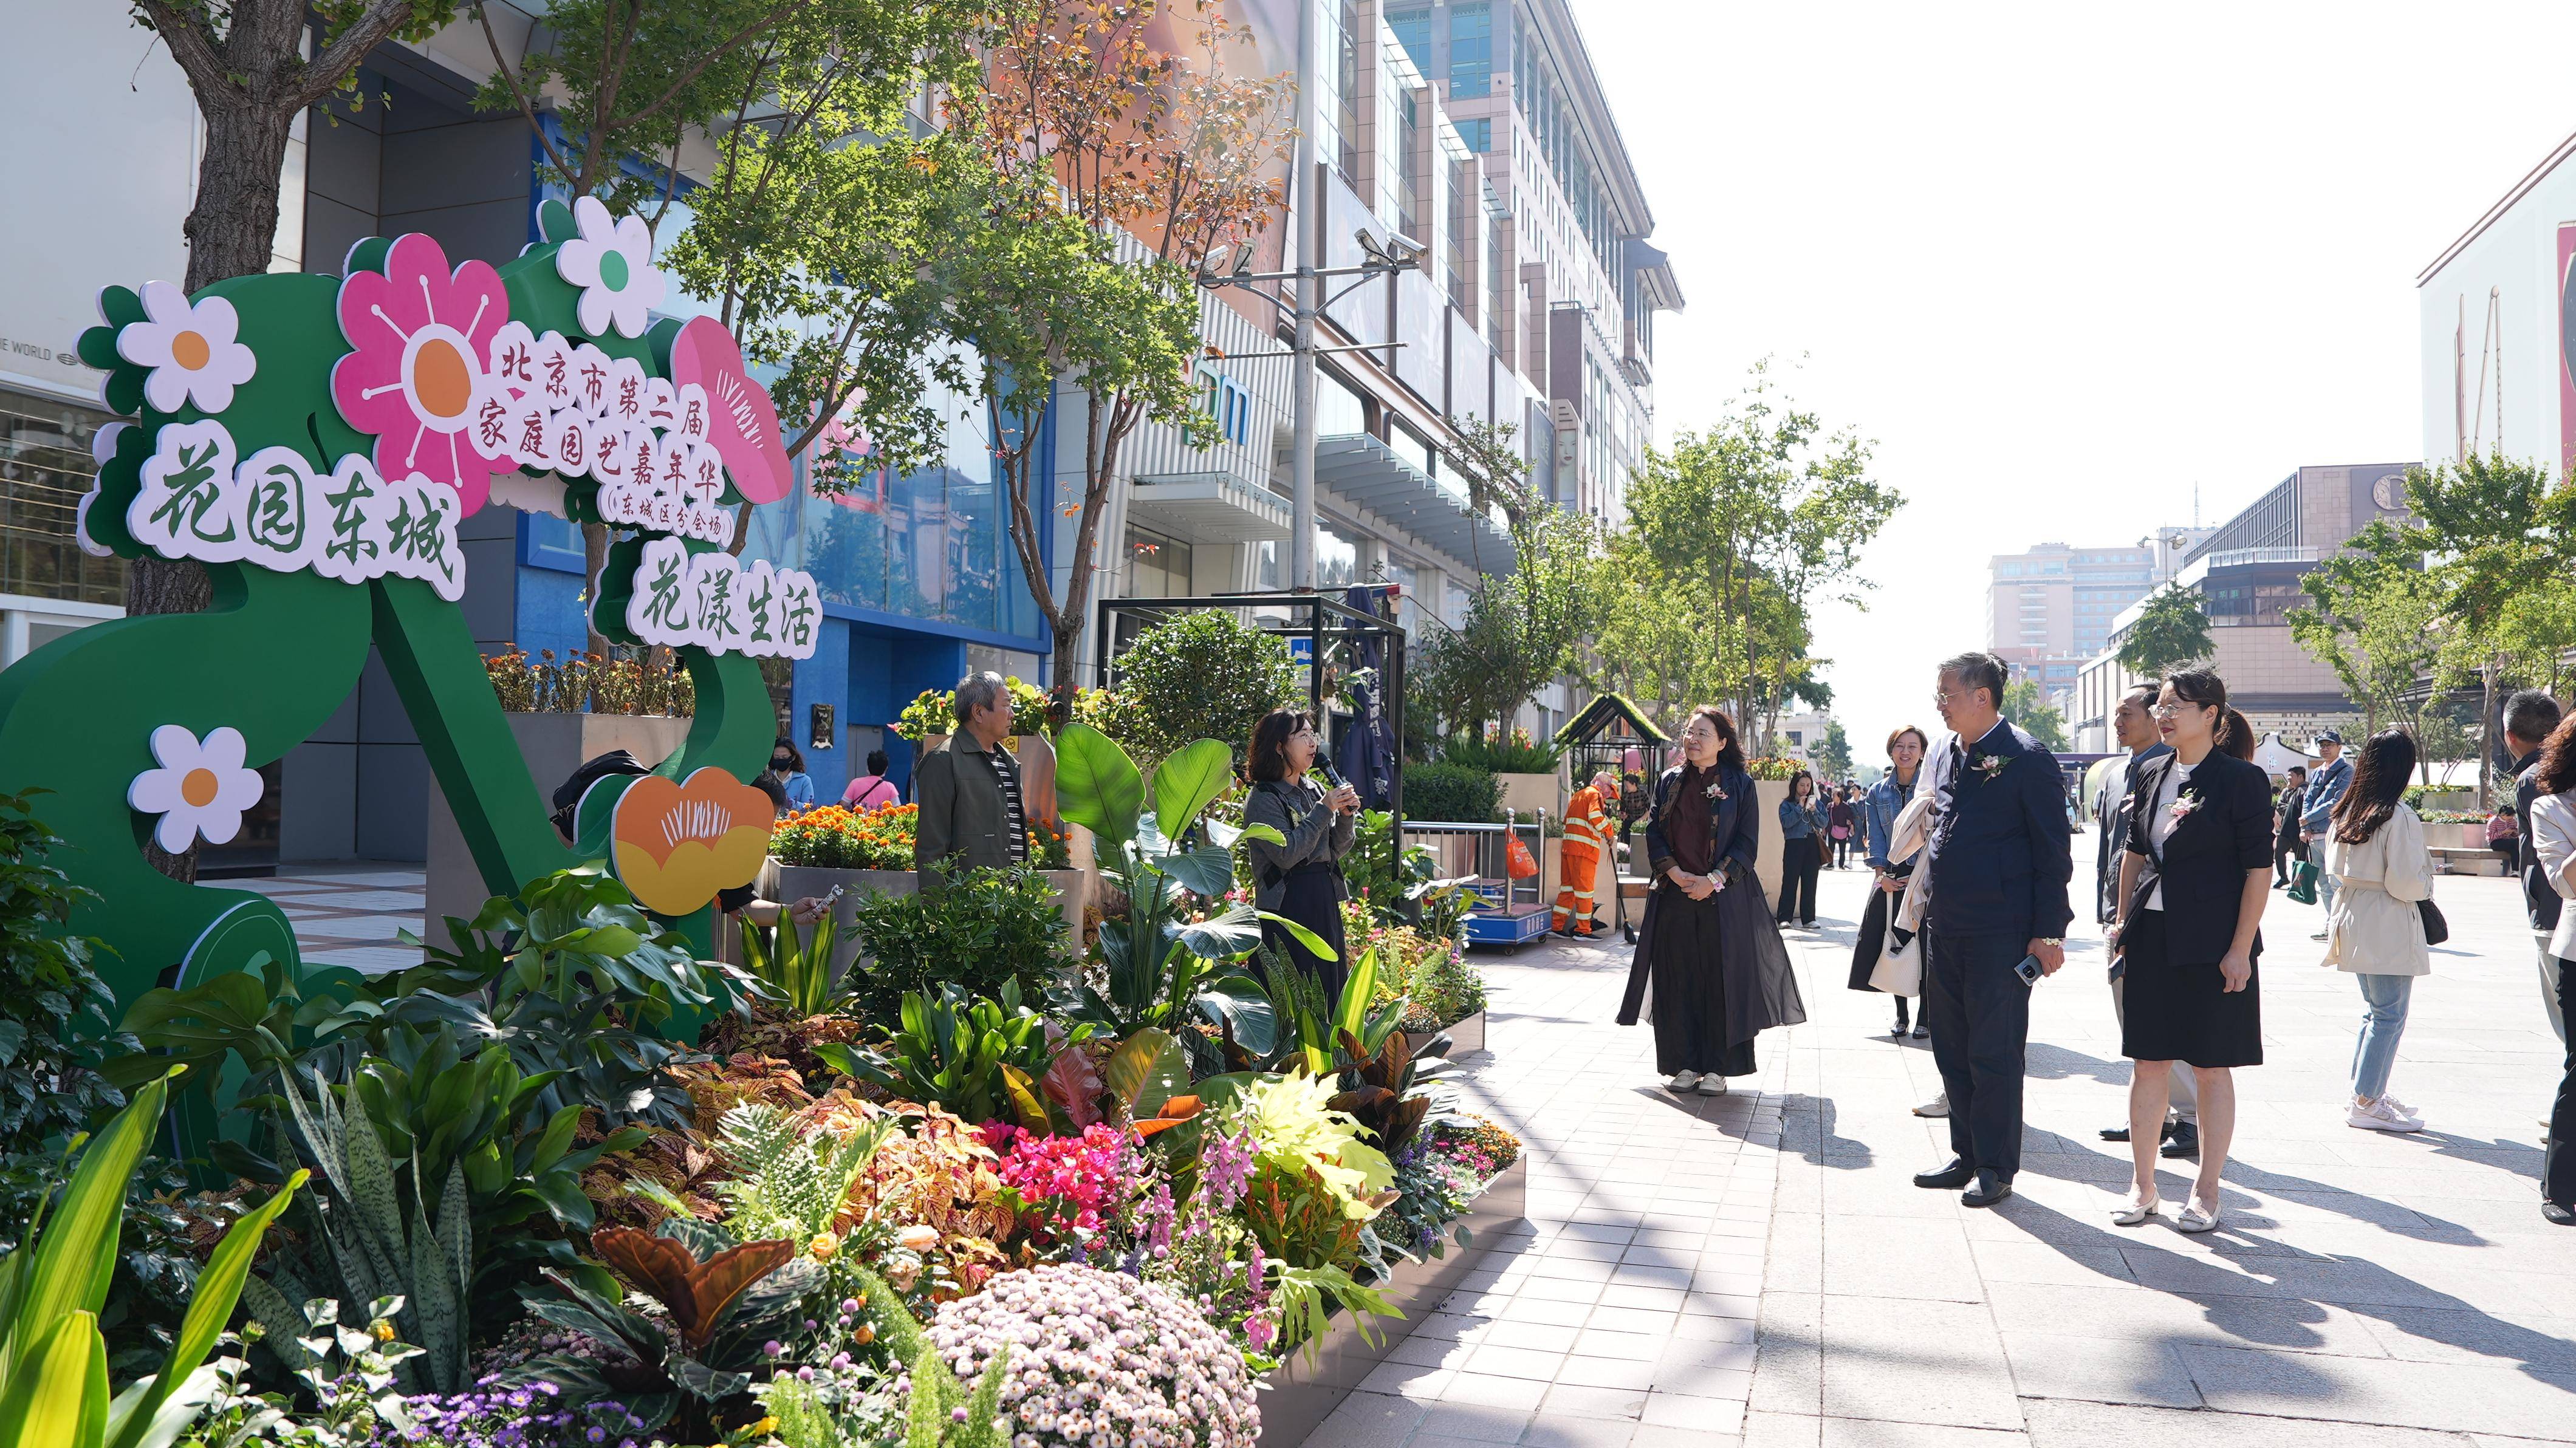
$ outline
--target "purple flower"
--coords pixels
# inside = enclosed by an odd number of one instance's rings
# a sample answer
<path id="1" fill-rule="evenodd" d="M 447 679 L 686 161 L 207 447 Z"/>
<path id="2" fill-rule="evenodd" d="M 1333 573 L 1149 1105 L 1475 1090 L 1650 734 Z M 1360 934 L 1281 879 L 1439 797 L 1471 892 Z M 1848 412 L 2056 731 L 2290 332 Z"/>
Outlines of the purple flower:
<path id="1" fill-rule="evenodd" d="M 770 1340 L 763 1343 L 762 1351 L 768 1358 L 775 1359 L 781 1356 L 785 1350 L 783 1344 L 775 1340 Z"/>

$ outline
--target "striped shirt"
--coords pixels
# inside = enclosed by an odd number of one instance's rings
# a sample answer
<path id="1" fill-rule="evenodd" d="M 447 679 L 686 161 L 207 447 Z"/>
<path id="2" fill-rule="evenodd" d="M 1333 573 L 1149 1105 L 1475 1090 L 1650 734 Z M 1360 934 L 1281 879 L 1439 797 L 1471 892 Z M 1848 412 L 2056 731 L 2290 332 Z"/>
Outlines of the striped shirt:
<path id="1" fill-rule="evenodd" d="M 1011 858 L 1015 864 L 1026 865 L 1028 858 L 1028 834 L 1018 772 L 1014 758 L 1007 749 L 997 746 L 982 752 L 995 774 L 1003 795 Z"/>

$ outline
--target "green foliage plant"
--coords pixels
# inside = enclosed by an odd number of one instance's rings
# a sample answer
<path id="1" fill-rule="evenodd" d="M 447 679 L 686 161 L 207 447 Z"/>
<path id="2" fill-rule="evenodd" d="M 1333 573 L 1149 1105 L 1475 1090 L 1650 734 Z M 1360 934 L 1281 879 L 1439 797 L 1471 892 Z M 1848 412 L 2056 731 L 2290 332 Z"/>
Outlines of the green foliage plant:
<path id="1" fill-rule="evenodd" d="M 103 943 L 67 932 L 66 925 L 75 902 L 92 897 L 52 862 L 62 842 L 31 814 L 31 794 L 0 795 L 0 1153 L 28 1151 L 83 1130 L 99 1116 L 124 1104 L 124 1095 L 98 1069 L 103 1051 L 137 1049 L 133 1038 L 110 1032 L 113 995 L 91 966 Z"/>
<path id="2" fill-rule="evenodd" d="M 1096 1027 L 1078 1021 L 1060 1041 L 1052 1039 L 1047 1019 L 1023 1003 L 1016 982 L 1004 981 L 999 998 L 971 998 L 956 985 L 941 985 L 935 993 L 910 992 L 900 1000 L 900 1029 L 893 1033 L 882 1056 L 873 1057 L 836 1043 L 817 1047 L 817 1054 L 858 1079 L 877 1081 L 909 1100 L 939 1105 L 974 1125 L 1000 1118 L 1041 1133 L 1050 1130 L 1048 1113 L 1036 1083 L 1047 1074 L 1059 1049 L 1078 1047 Z"/>
<path id="3" fill-rule="evenodd" d="M 810 936 L 783 911 L 774 925 L 761 926 L 745 918 L 741 924 L 744 967 L 794 1019 L 805 1019 L 824 1012 L 845 996 L 830 968 L 838 933 L 837 918 L 828 912 L 814 923 Z"/>
<path id="4" fill-rule="evenodd" d="M 1404 777 L 1404 812 L 1408 822 L 1489 823 L 1499 819 L 1500 785 L 1492 771 L 1444 761 L 1407 767 Z"/>
<path id="5" fill-rule="evenodd" d="M 1130 706 L 1123 712 L 1119 735 L 1149 766 L 1196 739 L 1213 736 L 1239 752 L 1247 748 L 1253 726 L 1273 709 L 1303 706 L 1304 692 L 1284 639 L 1243 622 L 1227 610 L 1204 609 L 1187 612 L 1145 629 L 1116 659 L 1118 693 Z"/>
<path id="6" fill-rule="evenodd" d="M 1245 903 L 1224 902 L 1233 885 L 1233 845 L 1262 826 L 1237 831 L 1206 813 L 1232 782 L 1230 749 L 1217 739 L 1199 739 L 1174 752 L 1154 771 L 1152 811 L 1147 811 L 1145 781 L 1123 748 L 1095 729 L 1077 723 L 1058 738 L 1059 794 L 1065 819 L 1093 831 L 1102 875 L 1121 891 L 1125 904 L 1104 917 L 1091 970 L 1059 1003 L 1067 1018 L 1093 1023 L 1121 1041 L 1152 1027 L 1188 1044 L 1203 1075 L 1225 1068 L 1227 1049 L 1257 1060 L 1279 1045 L 1280 1025 L 1266 989 L 1239 966 L 1260 945 L 1262 920 L 1277 919 Z M 1309 948 L 1329 957 L 1331 948 L 1294 922 L 1279 922 Z M 1219 1029 L 1223 1043 L 1212 1043 L 1194 1027 L 1201 1020 Z"/>
<path id="7" fill-rule="evenodd" d="M 106 1346 L 97 1325 L 114 1273 L 127 1185 L 166 1109 L 169 1087 L 166 1076 L 144 1085 L 84 1149 L 58 1204 L 28 1223 L 16 1248 L 0 1258 L 0 1442 L 16 1448 L 166 1448 L 197 1418 L 217 1382 L 208 1360 L 236 1304 L 263 1236 L 306 1180 L 300 1173 L 227 1232 L 198 1276 L 188 1310 L 158 1371 L 110 1396 Z"/>
<path id="8" fill-rule="evenodd" d="M 953 983 L 973 996 L 993 997 L 1013 981 L 1031 998 L 1042 997 L 1062 972 L 1071 948 L 1062 912 L 1044 875 L 1030 869 L 957 870 L 941 891 L 865 898 L 855 911 L 853 926 L 867 952 L 856 990 L 866 1014 L 881 1017 L 896 1013 L 904 996 Z"/>
<path id="9" fill-rule="evenodd" d="M 1442 744 L 1440 758 L 1446 763 L 1498 773 L 1555 774 L 1563 752 L 1551 743 L 1533 741 L 1524 730 L 1513 730 L 1508 736 L 1497 729 L 1482 736 L 1461 733 Z"/>
<path id="10" fill-rule="evenodd" d="M 903 1305 L 902 1296 L 871 1269 L 854 1268 L 868 1321 L 889 1360 L 909 1372 L 911 1386 L 895 1443 L 861 1436 L 865 1428 L 832 1411 L 815 1385 L 781 1372 L 755 1390 L 786 1448 L 1001 1448 L 1005 1440 L 996 1423 L 1002 1416 L 1001 1394 L 1009 1375 L 1010 1347 L 999 1349 L 970 1388 L 942 1359 L 920 1322 Z"/>

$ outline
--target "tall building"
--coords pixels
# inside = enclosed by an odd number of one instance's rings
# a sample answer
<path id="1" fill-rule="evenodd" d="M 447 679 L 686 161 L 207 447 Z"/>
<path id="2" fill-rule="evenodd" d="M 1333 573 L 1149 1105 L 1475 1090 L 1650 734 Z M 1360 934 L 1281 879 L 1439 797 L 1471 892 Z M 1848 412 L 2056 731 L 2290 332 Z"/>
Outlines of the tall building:
<path id="1" fill-rule="evenodd" d="M 2020 676 L 2034 680 L 2045 697 L 2074 689 L 2083 662 L 2100 650 L 2116 615 L 2143 597 L 2155 580 L 2155 549 L 2147 544 L 2079 549 L 2062 543 L 2045 543 L 2023 553 L 1990 559 L 1988 646 Z"/>
<path id="2" fill-rule="evenodd" d="M 2542 464 L 2555 476 L 2576 464 L 2576 382 L 2561 342 L 2576 323 L 2576 284 L 2571 284 L 2569 264 L 2576 251 L 2576 166 L 2576 137 L 2569 137 L 2475 220 L 2418 275 L 2423 455 L 2430 460 L 2451 461 L 2473 453 Z"/>
<path id="3" fill-rule="evenodd" d="M 2231 701 L 2261 733 L 2277 732 L 2296 745 L 2326 727 L 2353 722 L 2356 708 L 2331 668 L 2310 656 L 2292 637 L 2285 613 L 2305 601 L 2301 580 L 2374 520 L 2402 521 L 2407 514 L 2402 480 L 2410 464 L 2400 463 L 2301 467 L 2186 551 L 2174 582 L 2197 593 L 2208 618 L 2215 670 L 2229 683 Z M 2087 662 L 2078 685 L 2077 710 L 2107 738 L 2108 713 L 2135 678 L 2111 654 L 2139 614 L 2133 605 L 2113 621 L 2106 649 Z"/>

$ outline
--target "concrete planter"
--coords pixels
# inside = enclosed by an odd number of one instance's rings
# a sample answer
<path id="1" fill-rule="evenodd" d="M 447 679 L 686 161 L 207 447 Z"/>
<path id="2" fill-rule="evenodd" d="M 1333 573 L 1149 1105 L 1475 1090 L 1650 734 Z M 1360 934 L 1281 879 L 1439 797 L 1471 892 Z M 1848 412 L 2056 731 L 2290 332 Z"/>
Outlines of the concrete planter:
<path id="1" fill-rule="evenodd" d="M 1486 1049 L 1486 1012 L 1480 1011 L 1446 1027 L 1444 1032 L 1451 1037 L 1450 1059 Z M 1443 1031 L 1416 1032 L 1408 1030 L 1405 1034 L 1408 1055 L 1421 1049 Z"/>
<path id="2" fill-rule="evenodd" d="M 1347 1315 L 1337 1316 L 1320 1340 L 1311 1359 L 1302 1346 L 1271 1376 L 1260 1400 L 1263 1421 L 1260 1448 L 1301 1448 L 1329 1414 L 1477 1267 L 1502 1228 L 1523 1218 L 1526 1199 L 1526 1157 L 1504 1170 L 1475 1202 L 1464 1223 L 1471 1232 L 1472 1244 L 1462 1249 L 1453 1242 L 1446 1257 L 1401 1267 L 1383 1290 L 1404 1316 L 1373 1319 L 1379 1341 L 1367 1344 Z"/>
<path id="3" fill-rule="evenodd" d="M 1514 811 L 1525 821 L 1533 812 L 1544 810 L 1552 819 L 1561 816 L 1563 809 L 1563 795 L 1558 776 L 1552 773 L 1497 773 L 1498 808 Z"/>
<path id="4" fill-rule="evenodd" d="M 586 761 L 617 749 L 625 749 L 648 768 L 659 764 L 682 746 L 693 721 L 689 718 L 557 713 L 511 713 L 506 716 L 540 797 L 548 797 Z M 433 945 L 446 944 L 446 916 L 470 920 L 493 894 L 475 865 L 442 792 L 431 785 L 423 936 Z"/>
<path id="5" fill-rule="evenodd" d="M 1776 902 L 1782 877 L 1783 839 L 1778 826 L 1778 807 L 1787 798 L 1790 781 L 1759 780 L 1755 782 L 1760 831 L 1756 870 L 1765 902 Z"/>

